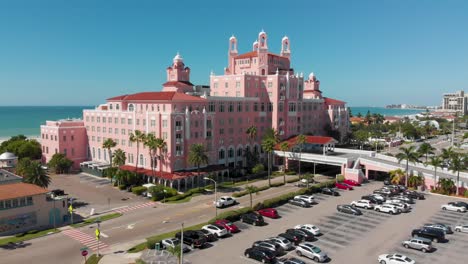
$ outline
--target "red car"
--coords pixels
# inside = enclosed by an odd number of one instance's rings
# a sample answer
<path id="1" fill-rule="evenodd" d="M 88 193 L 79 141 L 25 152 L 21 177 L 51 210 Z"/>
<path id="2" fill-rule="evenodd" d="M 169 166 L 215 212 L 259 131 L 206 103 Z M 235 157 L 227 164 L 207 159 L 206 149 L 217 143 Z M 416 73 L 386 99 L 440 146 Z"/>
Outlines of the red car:
<path id="1" fill-rule="evenodd" d="M 353 190 L 353 187 L 345 183 L 336 183 L 335 186 L 336 188 L 344 190 Z"/>
<path id="2" fill-rule="evenodd" d="M 223 219 L 215 221 L 215 225 L 216 224 L 223 227 L 231 233 L 236 233 L 240 231 L 236 225 L 235 225 L 231 222 L 227 220 Z"/>
<path id="3" fill-rule="evenodd" d="M 263 216 L 271 218 L 279 218 L 279 215 L 276 209 L 270 208 L 264 208 L 266 209 L 262 209 L 258 210 L 258 213 Z"/>
<path id="4" fill-rule="evenodd" d="M 361 184 L 356 181 L 348 179 L 346 179 L 342 182 L 351 186 L 361 186 Z"/>

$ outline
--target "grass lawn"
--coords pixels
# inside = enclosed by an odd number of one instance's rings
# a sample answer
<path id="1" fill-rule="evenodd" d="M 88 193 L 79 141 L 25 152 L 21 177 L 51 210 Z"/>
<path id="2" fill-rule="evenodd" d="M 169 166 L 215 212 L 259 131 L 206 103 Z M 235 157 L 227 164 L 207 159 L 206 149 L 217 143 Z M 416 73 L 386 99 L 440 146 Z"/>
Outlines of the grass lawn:
<path id="1" fill-rule="evenodd" d="M 55 230 L 53 229 L 49 229 L 40 231 L 37 232 L 33 230 L 25 233 L 17 234 L 16 236 L 8 237 L 9 238 L 0 239 L 0 245 L 5 245 L 11 242 L 15 243 L 24 241 L 29 240 L 47 235 L 50 233 L 54 233 L 61 232 L 57 229 Z"/>
<path id="2" fill-rule="evenodd" d="M 85 264 L 97 264 L 99 261 L 103 256 L 104 255 L 100 255 L 98 258 L 96 254 L 94 254 L 90 256 L 87 260 Z"/>
<path id="3" fill-rule="evenodd" d="M 75 223 L 77 224 L 69 225 L 76 228 L 92 224 L 94 224 L 99 217 L 100 221 L 105 221 L 116 218 L 122 216 L 122 214 L 120 213 L 111 213 L 113 214 L 109 214 L 101 216 L 91 218 L 87 219 L 80 223 Z"/>

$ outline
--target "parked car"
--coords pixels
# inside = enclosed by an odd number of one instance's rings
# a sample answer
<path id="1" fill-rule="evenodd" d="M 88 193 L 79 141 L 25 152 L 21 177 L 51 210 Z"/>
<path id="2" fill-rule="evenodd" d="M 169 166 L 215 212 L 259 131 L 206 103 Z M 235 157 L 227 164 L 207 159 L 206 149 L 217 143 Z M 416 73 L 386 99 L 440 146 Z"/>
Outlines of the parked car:
<path id="1" fill-rule="evenodd" d="M 291 258 L 286 258 L 278 260 L 277 264 L 306 264 L 305 262 L 299 259 L 293 257 Z"/>
<path id="2" fill-rule="evenodd" d="M 276 257 L 274 253 L 270 251 L 261 249 L 263 248 L 249 248 L 245 250 L 244 254 L 247 258 L 251 258 L 264 263 L 275 263 L 276 261 Z"/>
<path id="3" fill-rule="evenodd" d="M 459 226 L 455 226 L 454 230 L 458 232 L 461 232 L 468 233 L 468 225 L 457 225 Z"/>
<path id="4" fill-rule="evenodd" d="M 322 188 L 321 193 L 324 194 L 335 196 L 340 196 L 339 191 L 338 193 L 335 189 L 331 188 Z"/>
<path id="5" fill-rule="evenodd" d="M 300 243 L 296 248 L 296 252 L 299 256 L 303 256 L 312 259 L 317 262 L 324 262 L 329 259 L 328 258 L 327 254 L 323 252 L 320 248 L 310 243 Z"/>
<path id="6" fill-rule="evenodd" d="M 261 248 L 266 249 L 273 252 L 275 256 L 276 256 L 280 255 L 284 253 L 284 249 L 280 246 L 275 243 L 266 241 L 257 241 L 253 243 L 252 247 L 255 248 Z"/>
<path id="7" fill-rule="evenodd" d="M 382 205 L 377 205 L 374 207 L 375 211 L 379 212 L 383 212 L 391 214 L 397 214 L 399 212 L 397 208 L 394 206 L 390 204 L 380 204 Z"/>
<path id="8" fill-rule="evenodd" d="M 348 179 L 346 179 L 342 182 L 351 186 L 360 186 L 362 185 L 358 182 L 354 180 Z"/>
<path id="9" fill-rule="evenodd" d="M 313 241 L 315 240 L 315 236 L 310 232 L 304 229 L 287 229 L 285 233 L 296 234 L 303 236 L 305 241 Z"/>
<path id="10" fill-rule="evenodd" d="M 392 185 L 391 181 L 389 180 L 391 179 L 385 179 L 383 182 L 384 185 L 389 186 L 387 185 Z"/>
<path id="11" fill-rule="evenodd" d="M 457 202 L 451 202 L 453 205 L 461 207 L 466 207 L 464 208 L 468 210 L 468 203 L 459 201 L 455 201 Z"/>
<path id="12" fill-rule="evenodd" d="M 415 264 L 416 262 L 408 257 L 404 255 L 398 254 L 383 254 L 378 257 L 378 262 L 381 264 Z"/>
<path id="13" fill-rule="evenodd" d="M 365 200 L 369 200 L 371 203 L 376 204 L 381 204 L 384 202 L 371 195 L 364 195 L 366 196 L 362 196 L 361 199 Z"/>
<path id="14" fill-rule="evenodd" d="M 276 244 L 282 247 L 285 251 L 293 248 L 293 244 L 287 239 L 283 237 L 271 237 L 263 241 L 268 241 Z"/>
<path id="15" fill-rule="evenodd" d="M 337 182 L 336 184 L 335 182 L 335 186 L 337 189 L 348 190 L 353 190 L 353 187 L 345 183 L 341 183 Z"/>
<path id="16" fill-rule="evenodd" d="M 292 243 L 296 245 L 303 241 L 304 237 L 300 235 L 296 235 L 289 233 L 281 233 L 277 235 L 280 237 L 284 238 L 288 240 Z"/>
<path id="17" fill-rule="evenodd" d="M 218 240 L 217 236 L 216 236 L 210 232 L 206 230 L 200 229 L 202 230 L 196 230 L 196 232 L 198 232 L 200 236 L 205 238 L 207 242 L 214 242 Z"/>
<path id="18" fill-rule="evenodd" d="M 234 205 L 238 202 L 232 197 L 228 196 L 223 196 L 219 198 L 217 202 L 216 200 L 216 207 L 221 208 L 227 207 L 233 205 Z"/>
<path id="19" fill-rule="evenodd" d="M 207 241 L 206 240 L 202 235 L 195 231 L 189 230 L 185 231 L 184 232 L 183 239 L 183 243 L 187 245 L 191 246 L 191 248 L 203 248 L 205 245 Z M 175 236 L 176 238 L 181 239 L 181 233 L 179 232 L 175 234 Z"/>
<path id="20" fill-rule="evenodd" d="M 460 212 L 466 212 L 467 209 L 463 206 L 454 202 L 450 202 L 447 204 L 445 204 L 441 206 L 442 210 L 446 210 Z"/>
<path id="21" fill-rule="evenodd" d="M 298 195 L 293 198 L 296 199 L 302 200 L 311 204 L 314 204 L 315 203 L 314 196 L 310 195 Z"/>
<path id="22" fill-rule="evenodd" d="M 238 227 L 236 225 L 229 221 L 225 219 L 219 219 L 221 220 L 216 220 L 215 223 L 216 225 L 224 227 L 229 233 L 236 233 L 240 231 Z"/>
<path id="23" fill-rule="evenodd" d="M 405 213 L 410 212 L 411 208 L 408 204 L 399 202 L 392 202 L 386 201 L 385 204 L 388 204 L 396 207 L 399 214 L 400 213 Z"/>
<path id="24" fill-rule="evenodd" d="M 388 189 L 376 189 L 378 190 L 374 190 L 373 193 L 375 194 L 379 194 L 383 196 L 389 196 L 393 194 L 392 191 L 391 191 Z"/>
<path id="25" fill-rule="evenodd" d="M 321 233 L 320 229 L 316 226 L 311 224 L 304 224 L 302 225 L 297 225 L 293 228 L 298 229 L 304 229 L 310 232 L 314 235 L 316 236 L 321 234 Z"/>
<path id="26" fill-rule="evenodd" d="M 293 199 L 289 200 L 289 202 L 290 204 L 306 208 L 309 207 L 311 207 L 311 204 L 303 200 L 299 199 Z"/>
<path id="27" fill-rule="evenodd" d="M 409 248 L 419 250 L 425 253 L 433 250 L 432 245 L 432 241 L 426 238 L 425 238 L 415 237 L 417 238 L 412 238 L 408 240 L 402 242 L 402 244 L 405 248 Z"/>
<path id="28" fill-rule="evenodd" d="M 409 190 L 407 190 L 403 192 L 403 194 L 408 196 L 409 197 L 413 199 L 423 200 L 425 199 L 425 195 L 421 193 L 415 191 Z"/>
<path id="29" fill-rule="evenodd" d="M 241 222 L 248 223 L 253 225 L 256 226 L 265 224 L 264 220 L 262 216 L 262 215 L 255 213 L 248 213 L 241 216 Z"/>
<path id="30" fill-rule="evenodd" d="M 374 208 L 374 204 L 369 201 L 370 200 L 366 200 L 362 199 L 364 200 L 353 201 L 351 202 L 351 206 L 356 207 L 368 209 L 372 209 Z"/>
<path id="31" fill-rule="evenodd" d="M 178 245 L 180 244 L 180 240 L 177 238 L 167 238 L 169 239 L 164 239 L 161 241 L 161 245 L 163 249 L 166 249 L 171 247 L 174 248 Z M 183 252 L 187 252 L 191 250 L 189 248 L 187 245 L 183 244 L 182 243 Z"/>
<path id="32" fill-rule="evenodd" d="M 273 218 L 275 219 L 279 218 L 279 215 L 276 209 L 272 208 L 264 208 L 266 209 L 261 209 L 257 211 L 259 214 L 265 217 Z"/>
<path id="33" fill-rule="evenodd" d="M 431 239 L 432 241 L 437 243 L 445 240 L 445 233 L 442 231 L 430 228 L 426 228 L 425 227 L 418 229 L 414 229 L 411 234 L 412 237 L 416 237 L 414 236 L 421 237 Z"/>
<path id="34" fill-rule="evenodd" d="M 415 204 L 415 202 L 412 198 L 402 195 L 397 196 L 393 197 L 393 199 L 400 200 L 402 202 L 410 204 Z"/>
<path id="35" fill-rule="evenodd" d="M 439 223 L 435 223 L 433 224 L 425 224 L 424 227 L 431 228 L 432 228 L 443 231 L 446 234 L 453 234 L 451 227 L 445 224 Z"/>
<path id="36" fill-rule="evenodd" d="M 202 227 L 202 230 L 206 230 L 211 233 L 218 237 L 218 238 L 227 236 L 229 234 L 228 230 L 223 227 L 219 225 L 214 224 L 210 224 Z"/>
<path id="37" fill-rule="evenodd" d="M 358 215 L 362 215 L 362 212 L 360 210 L 349 205 L 337 205 L 337 211 L 349 214 Z"/>

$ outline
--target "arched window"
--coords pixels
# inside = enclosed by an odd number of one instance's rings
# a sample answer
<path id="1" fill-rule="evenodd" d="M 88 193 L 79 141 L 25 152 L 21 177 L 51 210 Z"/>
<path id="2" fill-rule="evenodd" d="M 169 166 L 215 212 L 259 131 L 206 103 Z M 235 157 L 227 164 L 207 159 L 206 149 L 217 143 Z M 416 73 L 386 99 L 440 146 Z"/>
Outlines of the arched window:
<path id="1" fill-rule="evenodd" d="M 92 157 L 94 160 L 95 156 L 95 149 L 93 146 L 92 151 Z"/>
<path id="2" fill-rule="evenodd" d="M 101 150 L 102 149 L 98 148 L 98 160 L 102 159 L 101 158 Z"/>
<path id="3" fill-rule="evenodd" d="M 218 154 L 219 158 L 220 159 L 224 159 L 225 157 L 225 153 L 224 149 L 220 149 L 222 150 L 219 150 L 219 156 Z"/>
<path id="4" fill-rule="evenodd" d="M 134 111 L 134 105 L 132 104 L 131 103 L 128 107 L 129 112 L 130 111 Z"/>
<path id="5" fill-rule="evenodd" d="M 234 149 L 233 148 L 229 148 L 228 155 L 229 158 L 233 158 L 234 156 Z"/>
<path id="6" fill-rule="evenodd" d="M 139 163 L 140 165 L 144 165 L 144 159 L 143 154 L 140 154 Z"/>
<path id="7" fill-rule="evenodd" d="M 237 157 L 242 157 L 243 150 L 242 147 L 239 147 L 237 150 Z"/>

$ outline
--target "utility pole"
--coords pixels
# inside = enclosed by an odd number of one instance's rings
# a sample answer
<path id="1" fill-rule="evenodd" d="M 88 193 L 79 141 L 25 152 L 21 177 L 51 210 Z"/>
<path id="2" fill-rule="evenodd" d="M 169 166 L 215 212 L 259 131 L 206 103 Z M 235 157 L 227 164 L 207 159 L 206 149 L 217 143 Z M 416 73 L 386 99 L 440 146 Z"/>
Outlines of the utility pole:
<path id="1" fill-rule="evenodd" d="M 452 139 L 451 144 L 452 148 L 454 146 L 455 132 L 455 121 L 456 117 L 454 117 L 453 121 L 452 134 Z"/>
<path id="2" fill-rule="evenodd" d="M 183 244 L 184 246 L 183 242 L 184 228 L 184 223 L 181 223 L 181 240 L 180 242 L 181 246 L 180 251 L 181 249 L 180 256 L 180 264 L 183 264 Z"/>

